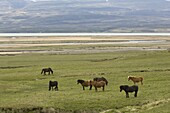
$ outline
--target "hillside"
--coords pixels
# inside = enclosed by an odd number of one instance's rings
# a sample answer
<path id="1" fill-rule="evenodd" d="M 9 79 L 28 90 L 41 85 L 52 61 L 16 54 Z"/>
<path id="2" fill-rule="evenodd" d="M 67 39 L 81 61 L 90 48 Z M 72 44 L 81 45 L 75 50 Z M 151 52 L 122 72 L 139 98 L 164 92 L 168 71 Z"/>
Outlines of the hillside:
<path id="1" fill-rule="evenodd" d="M 169 32 L 170 30 L 170 2 L 162 0 L 112 0 L 88 0 L 84 1 L 80 0 L 46 0 L 36 0 L 38 1 L 32 0 L 33 1 L 27 0 L 1 0 L 0 3 L 0 32 L 31 32 Z"/>

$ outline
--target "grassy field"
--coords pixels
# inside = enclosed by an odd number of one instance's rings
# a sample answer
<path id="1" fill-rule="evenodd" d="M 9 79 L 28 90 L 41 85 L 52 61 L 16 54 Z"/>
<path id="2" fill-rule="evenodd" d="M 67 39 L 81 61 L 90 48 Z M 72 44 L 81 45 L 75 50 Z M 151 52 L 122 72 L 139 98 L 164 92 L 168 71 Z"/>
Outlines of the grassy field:
<path id="1" fill-rule="evenodd" d="M 33 54 L 3 55 L 0 56 L 0 112 L 9 113 L 40 113 L 38 112 L 47 113 L 101 113 L 150 113 L 166 113 L 170 112 L 169 108 L 170 104 L 170 89 L 169 91 L 170 83 L 170 52 L 166 51 L 121 51 L 117 52 L 91 53 L 77 54 L 41 54 L 37 53 Z M 140 76 L 144 76 L 144 85 L 138 84 L 139 88 L 138 98 L 135 98 L 131 93 L 129 98 L 125 98 L 125 93 L 119 91 L 119 86 L 124 84 L 133 85 L 133 82 L 126 79 L 128 75 Z M 100 88 L 97 93 L 94 89 L 90 91 L 87 87 L 84 92 L 81 85 L 77 84 L 77 79 L 91 80 L 95 77 L 100 77 L 102 76 L 108 79 L 109 83 L 104 92 Z M 48 84 L 49 80 L 57 80 L 59 83 L 59 91 L 48 91 Z M 50 67 L 54 70 L 54 74 L 44 76 L 40 74 L 43 67 Z"/>

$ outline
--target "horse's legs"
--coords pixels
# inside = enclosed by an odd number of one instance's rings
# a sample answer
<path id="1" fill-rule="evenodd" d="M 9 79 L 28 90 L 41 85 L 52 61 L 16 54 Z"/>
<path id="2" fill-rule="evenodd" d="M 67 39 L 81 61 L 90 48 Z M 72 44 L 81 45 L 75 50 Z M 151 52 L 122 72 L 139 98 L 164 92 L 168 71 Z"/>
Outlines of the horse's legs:
<path id="1" fill-rule="evenodd" d="M 92 85 L 90 85 L 90 89 L 88 90 L 92 90 Z"/>
<path id="2" fill-rule="evenodd" d="M 141 85 L 143 85 L 143 82 L 141 80 Z"/>
<path id="3" fill-rule="evenodd" d="M 126 94 L 126 98 L 129 98 L 129 95 L 127 91 Z"/>
<path id="4" fill-rule="evenodd" d="M 43 70 L 42 69 L 41 74 L 43 74 Z"/>
<path id="5" fill-rule="evenodd" d="M 95 91 L 97 91 L 97 87 L 95 87 Z"/>
<path id="6" fill-rule="evenodd" d="M 55 90 L 58 91 L 58 86 L 57 87 L 56 85 Z"/>
<path id="7" fill-rule="evenodd" d="M 83 85 L 83 90 L 85 90 L 84 86 Z"/>
<path id="8" fill-rule="evenodd" d="M 49 84 L 49 92 L 51 90 L 51 86 Z"/>
<path id="9" fill-rule="evenodd" d="M 135 93 L 134 97 L 137 97 L 137 92 L 139 91 L 135 91 Z"/>
<path id="10" fill-rule="evenodd" d="M 103 87 L 103 92 L 104 90 L 104 85 Z"/>

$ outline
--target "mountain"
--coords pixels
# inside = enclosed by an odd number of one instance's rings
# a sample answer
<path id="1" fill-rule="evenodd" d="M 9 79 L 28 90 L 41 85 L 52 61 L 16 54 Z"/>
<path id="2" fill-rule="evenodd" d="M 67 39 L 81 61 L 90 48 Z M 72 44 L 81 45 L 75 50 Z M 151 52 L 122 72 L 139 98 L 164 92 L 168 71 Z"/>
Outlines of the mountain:
<path id="1" fill-rule="evenodd" d="M 5 33 L 11 32 L 18 33 L 22 32 L 26 33 L 35 32 L 43 32 L 48 33 L 53 32 L 57 33 L 58 32 L 170 32 L 170 2 L 165 0 L 0 0 L 0 33 L 6 32 Z"/>

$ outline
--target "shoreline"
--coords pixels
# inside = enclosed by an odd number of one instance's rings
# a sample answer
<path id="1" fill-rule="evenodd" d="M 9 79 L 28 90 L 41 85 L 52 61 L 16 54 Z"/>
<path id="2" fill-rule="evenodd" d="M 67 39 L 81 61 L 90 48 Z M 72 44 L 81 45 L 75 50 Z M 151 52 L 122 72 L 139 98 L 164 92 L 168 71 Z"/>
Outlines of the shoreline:
<path id="1" fill-rule="evenodd" d="M 158 50 L 156 51 L 163 50 L 168 50 L 170 47 L 170 36 L 85 36 L 87 37 L 81 36 L 75 36 L 65 37 L 67 36 L 61 37 L 62 36 L 54 37 L 48 37 L 42 36 L 44 37 L 0 37 L 0 55 L 8 55 L 12 54 L 13 55 L 17 54 L 32 53 L 39 53 L 60 54 L 64 54 L 68 53 L 71 54 L 92 53 L 106 52 L 129 51 L 153 51 Z M 48 47 L 52 47 L 49 50 Z M 61 47 L 64 46 L 65 48 Z M 78 47 L 82 46 L 81 47 L 81 48 Z M 75 48 L 72 47 L 74 46 Z"/>
<path id="2" fill-rule="evenodd" d="M 170 36 L 170 33 L 0 33 L 0 37 L 7 36 L 7 37 L 10 36 L 27 36 L 31 37 L 34 36 L 39 36 L 39 37 L 43 36 L 41 37 L 46 36 Z"/>

